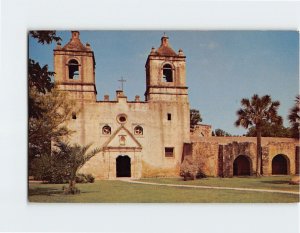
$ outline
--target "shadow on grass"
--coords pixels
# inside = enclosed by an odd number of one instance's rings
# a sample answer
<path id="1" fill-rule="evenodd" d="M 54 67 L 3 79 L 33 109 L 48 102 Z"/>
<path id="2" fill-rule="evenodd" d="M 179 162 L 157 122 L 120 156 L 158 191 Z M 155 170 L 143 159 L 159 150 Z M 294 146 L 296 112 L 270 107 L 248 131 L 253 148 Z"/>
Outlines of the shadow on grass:
<path id="1" fill-rule="evenodd" d="M 41 195 L 45 195 L 49 196 L 54 195 L 64 195 L 62 187 L 60 188 L 62 189 L 57 188 L 41 187 L 37 187 L 33 189 L 29 189 L 28 194 L 30 195 L 28 196 Z M 82 192 L 80 192 L 81 194 L 92 193 L 96 193 L 99 191 L 83 191 L 79 190 Z"/>
<path id="2" fill-rule="evenodd" d="M 28 196 L 39 195 L 48 195 L 48 196 L 56 194 L 63 194 L 63 190 L 61 189 L 45 187 L 37 187 L 33 189 L 29 189 L 28 194 L 30 195 Z"/>

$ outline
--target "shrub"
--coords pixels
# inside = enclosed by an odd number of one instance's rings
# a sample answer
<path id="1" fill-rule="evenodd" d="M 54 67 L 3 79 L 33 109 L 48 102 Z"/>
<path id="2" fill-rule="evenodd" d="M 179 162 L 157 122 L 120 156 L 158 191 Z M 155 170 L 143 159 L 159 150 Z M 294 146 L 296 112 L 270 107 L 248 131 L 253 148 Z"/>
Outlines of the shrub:
<path id="1" fill-rule="evenodd" d="M 94 183 L 95 178 L 90 174 L 87 174 L 86 176 L 88 184 L 89 183 Z"/>
<path id="2" fill-rule="evenodd" d="M 91 174 L 77 174 L 76 177 L 75 181 L 77 182 L 75 183 L 93 183 L 95 179 Z"/>
<path id="3" fill-rule="evenodd" d="M 87 183 L 87 180 L 85 175 L 83 174 L 77 174 L 75 179 L 76 183 Z"/>
<path id="4" fill-rule="evenodd" d="M 65 165 L 56 160 L 49 156 L 45 156 L 38 158 L 34 159 L 34 160 L 32 164 L 32 170 L 34 174 L 34 179 L 43 181 L 44 183 L 57 184 L 64 184 L 69 182 L 68 175 L 63 167 Z M 93 183 L 95 179 L 91 174 L 77 174 L 75 179 L 76 183 Z"/>
<path id="5" fill-rule="evenodd" d="M 44 182 L 45 183 L 57 184 L 66 183 L 68 182 L 68 175 L 63 167 L 65 165 L 56 159 L 55 159 L 51 156 L 47 155 L 43 155 L 43 156 L 36 158 L 32 161 L 32 172 L 35 180 L 40 180 Z"/>

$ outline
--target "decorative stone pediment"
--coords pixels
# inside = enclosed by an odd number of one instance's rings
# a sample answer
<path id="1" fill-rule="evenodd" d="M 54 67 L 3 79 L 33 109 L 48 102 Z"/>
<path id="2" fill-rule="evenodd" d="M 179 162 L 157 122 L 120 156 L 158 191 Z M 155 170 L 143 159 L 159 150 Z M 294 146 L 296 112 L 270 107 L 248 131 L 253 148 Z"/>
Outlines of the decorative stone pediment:
<path id="1" fill-rule="evenodd" d="M 122 125 L 111 135 L 111 136 L 106 142 L 103 146 L 104 150 L 111 149 L 142 149 L 142 146 L 130 131 Z"/>

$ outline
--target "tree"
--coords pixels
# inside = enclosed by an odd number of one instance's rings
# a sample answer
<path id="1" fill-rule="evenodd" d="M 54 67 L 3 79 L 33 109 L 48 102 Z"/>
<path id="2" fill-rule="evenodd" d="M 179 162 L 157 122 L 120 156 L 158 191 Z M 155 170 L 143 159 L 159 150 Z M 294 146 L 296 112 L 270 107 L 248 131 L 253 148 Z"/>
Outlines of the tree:
<path id="1" fill-rule="evenodd" d="M 29 58 L 28 61 L 28 85 L 29 91 L 34 88 L 37 92 L 45 94 L 45 93 L 50 91 L 54 86 L 52 79 L 54 72 L 49 71 L 47 64 L 41 67 L 39 63 Z M 29 31 L 29 35 L 34 38 L 37 39 L 38 43 L 45 44 L 43 43 L 49 44 L 54 41 L 58 42 L 62 39 L 56 35 L 56 31 Z M 36 118 L 40 117 L 44 110 L 40 107 L 38 102 L 29 95 L 29 117 L 33 117 Z"/>
<path id="2" fill-rule="evenodd" d="M 66 128 L 63 124 L 66 120 L 70 119 L 72 108 L 72 103 L 67 100 L 66 96 L 53 89 L 54 85 L 52 79 L 54 72 L 49 71 L 47 64 L 42 67 L 38 63 L 29 58 L 28 63 L 28 110 L 29 114 L 28 127 L 28 140 L 29 144 L 28 151 L 28 162 L 29 174 L 31 174 L 31 163 L 34 158 L 38 156 L 49 156 L 51 152 L 51 140 L 56 141 L 63 137 L 68 135 L 71 131 Z M 45 43 L 49 44 L 53 41 L 59 41 L 62 39 L 57 36 L 55 31 L 30 31 L 29 35 L 34 38 L 37 39 L 38 43 L 44 44 Z"/>
<path id="3" fill-rule="evenodd" d="M 30 31 L 29 34 L 32 37 L 36 39 L 37 39 L 38 43 L 45 44 L 45 43 L 48 44 L 52 43 L 53 41 L 57 42 L 61 41 L 61 38 L 56 35 L 56 31 L 52 31 L 41 30 L 37 31 Z"/>
<path id="4" fill-rule="evenodd" d="M 267 122 L 266 124 L 262 126 L 261 131 L 261 136 L 264 137 L 291 137 L 291 129 L 289 128 L 284 127 L 282 124 L 276 124 Z M 251 126 L 246 134 L 246 136 L 251 137 L 256 137 L 257 135 L 256 129 L 253 125 L 252 128 Z"/>
<path id="5" fill-rule="evenodd" d="M 79 190 L 75 187 L 76 179 L 77 177 L 84 176 L 79 174 L 78 175 L 78 170 L 90 159 L 94 156 L 101 151 L 98 147 L 90 151 L 91 144 L 85 146 L 81 146 L 77 144 L 71 145 L 66 142 L 59 141 L 55 145 L 52 150 L 50 154 L 46 154 L 42 156 L 38 157 L 33 160 L 33 169 L 34 173 L 40 180 L 45 181 L 49 183 L 69 183 L 69 187 L 63 191 L 67 194 L 75 194 Z"/>
<path id="6" fill-rule="evenodd" d="M 194 129 L 195 126 L 200 122 L 202 122 L 202 118 L 200 113 L 199 110 L 194 109 L 190 109 L 190 128 L 193 129 Z"/>
<path id="7" fill-rule="evenodd" d="M 100 148 L 96 148 L 92 150 L 89 151 L 91 144 L 85 146 L 81 146 L 77 144 L 71 145 L 67 143 L 63 142 L 59 142 L 57 143 L 56 144 L 56 149 L 53 150 L 52 155 L 53 156 L 58 158 L 62 158 L 62 159 L 65 163 L 63 169 L 65 172 L 65 176 L 69 181 L 69 187 L 65 191 L 66 194 L 72 194 L 76 193 L 77 189 L 76 190 L 75 183 L 76 175 L 79 169 L 89 160 L 94 156 L 102 150 Z"/>
<path id="8" fill-rule="evenodd" d="M 40 102 L 36 99 L 34 98 L 33 91 L 38 93 L 45 94 L 51 91 L 54 86 L 54 82 L 51 82 L 51 78 L 54 74 L 54 72 L 52 72 L 48 71 L 48 66 L 46 65 L 42 67 L 37 63 L 33 60 L 29 59 L 28 66 L 28 72 L 29 100 L 28 104 L 29 110 L 29 117 L 35 118 L 39 118 L 46 110 L 41 107 Z"/>
<path id="9" fill-rule="evenodd" d="M 255 127 L 257 135 L 257 150 L 256 175 L 259 176 L 261 175 L 262 165 L 261 166 L 262 160 L 261 137 L 262 127 L 268 123 L 282 124 L 282 119 L 277 112 L 280 105 L 279 101 L 272 102 L 271 97 L 267 95 L 260 97 L 256 94 L 252 96 L 251 100 L 244 98 L 241 101 L 242 108 L 237 111 L 238 118 L 235 123 L 235 126 L 241 126 L 247 129 L 251 126 Z"/>
<path id="10" fill-rule="evenodd" d="M 30 169 L 32 160 L 37 157 L 48 155 L 51 153 L 51 141 L 53 143 L 58 142 L 69 135 L 73 132 L 66 127 L 64 123 L 69 120 L 70 120 L 73 112 L 77 111 L 74 107 L 74 101 L 69 100 L 66 94 L 54 89 L 50 92 L 43 94 L 39 92 L 34 88 L 29 89 L 29 94 L 30 98 L 34 100 L 42 111 L 38 118 L 34 117 L 29 117 L 28 126 L 28 141 L 29 145 L 28 150 L 29 173 L 31 173 Z"/>
<path id="11" fill-rule="evenodd" d="M 296 96 L 295 104 L 291 110 L 290 108 L 290 112 L 288 116 L 289 121 L 291 125 L 292 136 L 295 138 L 299 138 L 300 122 L 300 95 Z"/>
<path id="12" fill-rule="evenodd" d="M 218 128 L 218 129 L 215 130 L 214 135 L 217 136 L 232 136 L 232 135 L 223 130 Z"/>

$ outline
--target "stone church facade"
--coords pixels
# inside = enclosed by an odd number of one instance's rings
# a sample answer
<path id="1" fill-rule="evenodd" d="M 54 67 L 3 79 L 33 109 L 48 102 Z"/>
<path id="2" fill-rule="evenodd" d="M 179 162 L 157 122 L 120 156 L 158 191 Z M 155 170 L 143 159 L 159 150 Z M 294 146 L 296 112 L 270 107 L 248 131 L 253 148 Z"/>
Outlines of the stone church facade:
<path id="1" fill-rule="evenodd" d="M 71 135 L 70 142 L 85 145 L 93 143 L 93 147 L 98 147 L 102 150 L 82 167 L 80 172 L 93 174 L 97 179 L 114 179 L 118 177 L 129 177 L 134 178 L 168 176 L 179 176 L 180 165 L 185 156 L 192 156 L 206 174 L 212 176 L 230 177 L 234 175 L 252 175 L 255 170 L 255 143 L 253 139 L 244 137 L 230 138 L 210 137 L 211 126 L 199 125 L 194 133 L 190 133 L 190 110 L 186 80 L 186 58 L 181 48 L 177 53 L 170 47 L 168 37 L 164 35 L 161 39 L 161 44 L 158 49 L 152 48 L 146 62 L 146 88 L 144 101 L 137 95 L 133 101 L 128 100 L 123 90 L 116 90 L 116 96 L 112 99 L 105 95 L 103 100 L 97 102 L 97 92 L 95 82 L 95 59 L 94 54 L 89 44 L 83 45 L 80 40 L 78 31 L 72 31 L 70 41 L 64 46 L 58 44 L 54 50 L 54 60 L 55 82 L 59 90 L 66 92 L 77 104 L 71 118 L 66 125 L 76 132 Z M 263 170 L 266 175 L 272 175 L 272 169 L 284 174 L 295 174 L 299 169 L 299 155 L 298 142 L 292 139 L 284 139 L 274 138 L 263 144 Z M 279 158 L 274 166 L 274 158 L 277 154 Z"/>
<path id="2" fill-rule="evenodd" d="M 89 45 L 83 45 L 80 40 L 78 31 L 73 31 L 70 42 L 63 47 L 59 45 L 54 50 L 55 81 L 59 89 L 69 93 L 70 97 L 75 100 L 80 109 L 68 123 L 68 127 L 77 132 L 72 136 L 71 141 L 84 145 L 91 143 L 102 150 L 98 155 L 94 157 L 82 168 L 82 172 L 91 173 L 97 178 L 110 179 L 125 176 L 136 178 L 155 175 L 168 176 L 175 176 L 179 174 L 179 168 L 182 156 L 183 144 L 190 142 L 189 119 L 189 102 L 186 84 L 185 67 L 185 56 L 181 50 L 177 53 L 168 45 L 168 36 L 161 37 L 161 45 L 157 50 L 152 49 L 146 61 L 146 83 L 145 102 L 137 95 L 134 101 L 129 101 L 122 90 L 117 90 L 115 98 L 111 100 L 106 95 L 102 101 L 96 101 L 95 70 L 95 63 L 94 54 Z"/>

